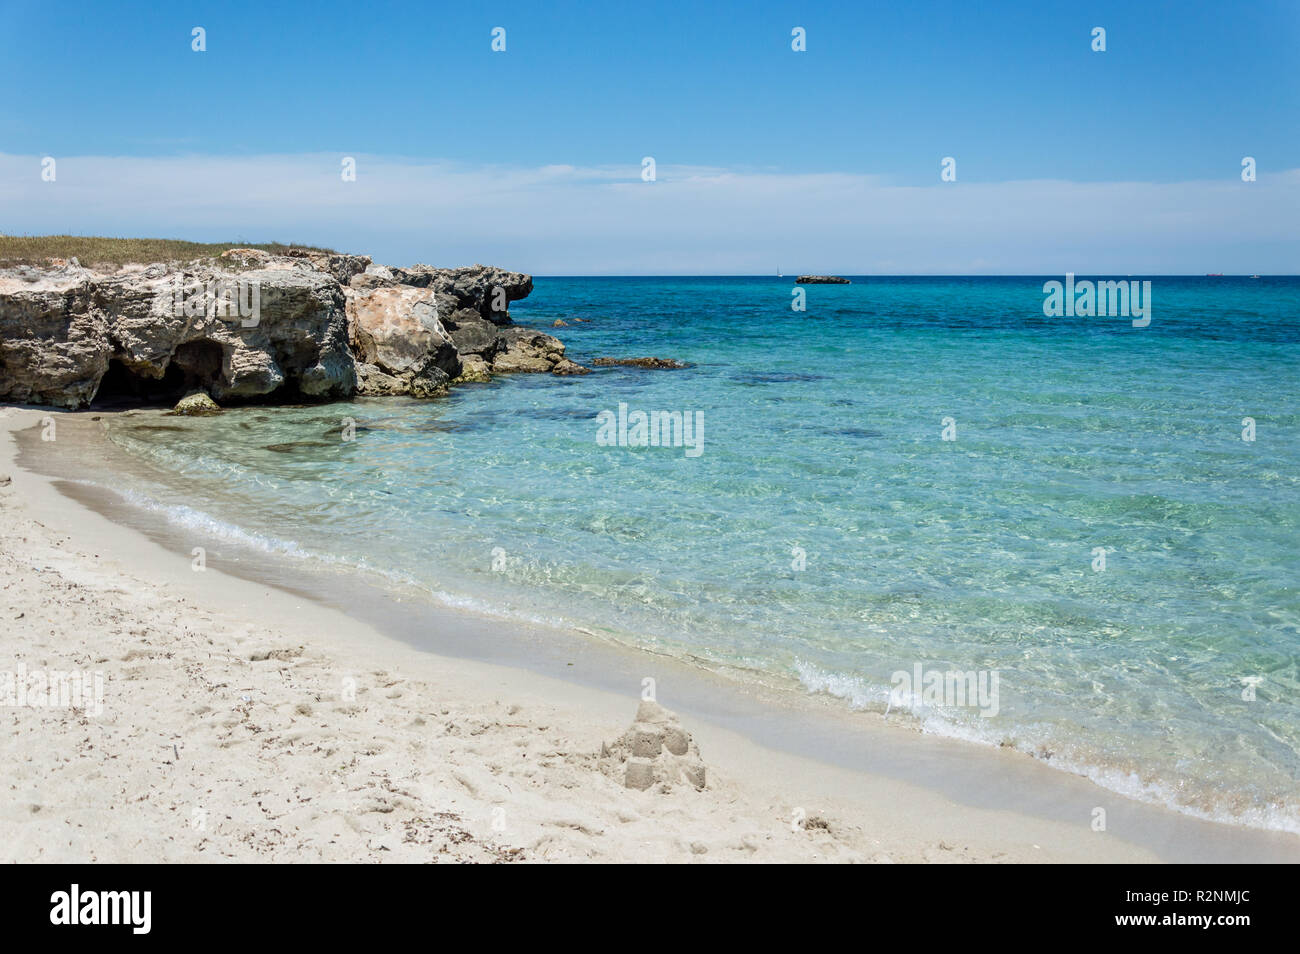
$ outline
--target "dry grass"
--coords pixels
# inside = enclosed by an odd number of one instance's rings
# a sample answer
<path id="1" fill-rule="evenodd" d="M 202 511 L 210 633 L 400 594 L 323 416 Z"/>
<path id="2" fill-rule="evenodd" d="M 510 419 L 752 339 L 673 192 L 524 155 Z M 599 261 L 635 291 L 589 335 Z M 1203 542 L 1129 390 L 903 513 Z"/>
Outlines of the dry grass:
<path id="1" fill-rule="evenodd" d="M 227 242 L 223 243 L 201 243 L 168 239 L 117 238 L 85 236 L 56 235 L 52 236 L 0 236 L 0 264 L 41 264 L 52 258 L 68 259 L 75 257 L 83 266 L 213 259 L 230 248 L 255 248 L 278 254 L 291 254 L 296 251 L 332 252 L 334 250 L 296 244 Z"/>

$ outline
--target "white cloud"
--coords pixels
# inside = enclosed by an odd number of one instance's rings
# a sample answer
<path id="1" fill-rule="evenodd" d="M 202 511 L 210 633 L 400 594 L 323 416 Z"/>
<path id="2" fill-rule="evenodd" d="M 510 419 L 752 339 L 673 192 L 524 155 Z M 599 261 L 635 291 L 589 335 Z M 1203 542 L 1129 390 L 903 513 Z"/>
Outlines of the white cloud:
<path id="1" fill-rule="evenodd" d="M 12 233 L 77 233 L 224 240 L 311 242 L 371 254 L 381 262 L 455 264 L 483 261 L 540 274 L 720 274 L 819 271 L 847 273 L 1295 273 L 1300 262 L 1300 170 L 1260 174 L 1259 182 L 1243 183 L 1232 168 L 1216 181 L 1090 183 L 1048 180 L 897 185 L 879 176 L 849 173 L 798 173 L 659 165 L 655 183 L 642 182 L 639 162 L 625 167 L 515 166 L 468 167 L 446 162 L 418 162 L 357 154 L 357 181 L 341 181 L 341 155 L 325 154 L 205 158 L 57 157 L 57 181 L 42 182 L 40 156 L 0 155 L 0 230 Z"/>

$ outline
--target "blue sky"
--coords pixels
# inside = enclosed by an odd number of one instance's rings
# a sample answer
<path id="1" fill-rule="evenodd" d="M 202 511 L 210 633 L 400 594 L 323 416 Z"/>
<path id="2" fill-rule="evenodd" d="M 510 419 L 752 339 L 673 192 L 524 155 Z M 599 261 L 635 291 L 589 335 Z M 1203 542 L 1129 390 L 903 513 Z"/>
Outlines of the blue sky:
<path id="1" fill-rule="evenodd" d="M 315 241 L 398 261 L 492 261 L 541 273 L 764 272 L 777 268 L 872 272 L 1300 271 L 1300 2 L 1145 3 L 548 4 L 226 3 L 68 4 L 1 2 L 0 73 L 9 92 L 0 124 L 0 230 Z M 342 155 L 358 158 L 358 181 L 343 185 L 337 172 Z M 939 182 L 940 159 L 957 158 L 957 182 Z M 38 161 L 58 159 L 57 181 L 41 182 Z M 658 181 L 640 181 L 641 157 L 656 158 Z M 1240 182 L 1243 155 L 1258 162 L 1258 181 Z M 490 30 L 506 27 L 507 52 L 492 53 Z M 789 49 L 793 26 L 807 29 L 807 52 Z M 190 50 L 193 26 L 207 29 L 207 52 Z M 1096 25 L 1107 29 L 1105 53 L 1090 49 Z"/>

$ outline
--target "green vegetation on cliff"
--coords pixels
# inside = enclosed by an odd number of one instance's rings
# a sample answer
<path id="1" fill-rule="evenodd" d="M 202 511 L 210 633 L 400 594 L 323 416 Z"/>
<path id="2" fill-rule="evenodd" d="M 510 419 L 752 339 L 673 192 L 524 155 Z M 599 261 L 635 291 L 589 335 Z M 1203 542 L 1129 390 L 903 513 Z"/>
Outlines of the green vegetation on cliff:
<path id="1" fill-rule="evenodd" d="M 45 236 L 14 236 L 0 235 L 0 264 L 41 264 L 52 258 L 70 259 L 75 257 L 83 267 L 103 264 L 116 265 L 165 261 L 192 261 L 202 259 L 214 259 L 230 248 L 253 248 L 281 255 L 292 254 L 296 251 L 329 252 L 333 250 L 298 244 L 225 242 L 221 243 L 202 243 L 170 239 L 118 238 L 61 235 Z"/>

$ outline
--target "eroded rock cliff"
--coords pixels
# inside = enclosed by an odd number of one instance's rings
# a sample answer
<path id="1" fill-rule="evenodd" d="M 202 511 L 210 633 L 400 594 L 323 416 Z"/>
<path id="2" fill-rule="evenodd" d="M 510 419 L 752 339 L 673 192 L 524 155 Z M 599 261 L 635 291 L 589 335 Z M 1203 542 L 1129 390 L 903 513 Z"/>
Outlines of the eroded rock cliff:
<path id="1" fill-rule="evenodd" d="M 564 356 L 564 344 L 547 334 L 513 325 L 507 306 L 532 292 L 531 276 L 479 265 L 457 269 L 384 267 L 363 256 L 316 253 L 274 255 L 255 249 L 231 249 L 215 261 L 137 265 L 95 270 L 71 261 L 0 269 L 0 400 L 81 408 L 102 395 L 159 399 L 203 389 L 219 402 L 335 399 L 358 394 L 436 396 L 458 381 L 485 381 L 495 372 L 586 373 Z"/>

